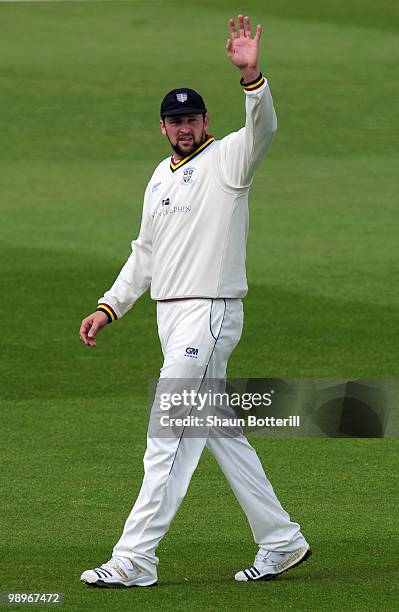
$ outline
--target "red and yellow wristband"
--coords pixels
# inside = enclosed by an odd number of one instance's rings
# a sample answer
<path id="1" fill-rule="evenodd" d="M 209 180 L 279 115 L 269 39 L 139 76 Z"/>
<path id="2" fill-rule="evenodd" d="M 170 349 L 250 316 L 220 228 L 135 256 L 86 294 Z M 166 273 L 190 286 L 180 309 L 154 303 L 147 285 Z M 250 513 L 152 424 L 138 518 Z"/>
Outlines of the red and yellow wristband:
<path id="1" fill-rule="evenodd" d="M 102 312 L 106 314 L 108 319 L 108 323 L 110 323 L 116 320 L 117 320 L 117 316 L 115 312 L 110 305 L 104 303 L 100 303 L 96 309 L 96 311 L 98 311 Z"/>
<path id="2" fill-rule="evenodd" d="M 243 78 L 241 78 L 240 83 L 244 90 L 249 91 L 253 91 L 259 88 L 265 83 L 265 79 L 262 74 L 261 72 L 260 75 L 253 81 L 246 83 L 244 82 Z"/>

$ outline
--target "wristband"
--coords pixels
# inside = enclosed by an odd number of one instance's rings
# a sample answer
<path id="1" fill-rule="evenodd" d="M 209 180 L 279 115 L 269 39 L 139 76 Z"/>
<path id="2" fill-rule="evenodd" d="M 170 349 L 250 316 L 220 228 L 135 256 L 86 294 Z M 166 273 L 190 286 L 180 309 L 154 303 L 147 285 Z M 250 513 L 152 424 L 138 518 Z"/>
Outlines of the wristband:
<path id="1" fill-rule="evenodd" d="M 112 307 L 107 304 L 102 303 L 101 302 L 96 309 L 96 311 L 102 312 L 106 314 L 108 319 L 108 323 L 110 323 L 116 320 L 117 320 L 117 316 L 115 312 L 112 308 Z"/>
<path id="2" fill-rule="evenodd" d="M 265 81 L 264 77 L 263 76 L 261 72 L 258 77 L 254 80 L 250 82 L 246 83 L 245 83 L 243 78 L 240 79 L 240 83 L 243 88 L 247 91 L 253 91 L 257 89 L 263 85 Z"/>

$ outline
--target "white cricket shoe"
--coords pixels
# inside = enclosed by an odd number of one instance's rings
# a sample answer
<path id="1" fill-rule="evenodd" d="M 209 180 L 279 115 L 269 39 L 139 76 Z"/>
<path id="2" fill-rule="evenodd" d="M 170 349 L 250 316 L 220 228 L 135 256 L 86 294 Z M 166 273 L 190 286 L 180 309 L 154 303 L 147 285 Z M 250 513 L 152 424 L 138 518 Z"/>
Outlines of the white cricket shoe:
<path id="1" fill-rule="evenodd" d="M 286 553 L 281 553 L 270 551 L 265 552 L 261 548 L 256 556 L 252 567 L 238 572 L 235 576 L 235 581 L 241 581 L 270 580 L 275 579 L 283 572 L 298 565 L 309 558 L 312 552 L 309 546 L 304 546 L 294 551 Z"/>
<path id="2" fill-rule="evenodd" d="M 82 573 L 80 580 L 84 583 L 91 587 L 114 588 L 141 587 L 155 586 L 157 583 L 157 578 L 144 573 L 126 557 L 115 557 L 97 568 L 88 570 Z"/>

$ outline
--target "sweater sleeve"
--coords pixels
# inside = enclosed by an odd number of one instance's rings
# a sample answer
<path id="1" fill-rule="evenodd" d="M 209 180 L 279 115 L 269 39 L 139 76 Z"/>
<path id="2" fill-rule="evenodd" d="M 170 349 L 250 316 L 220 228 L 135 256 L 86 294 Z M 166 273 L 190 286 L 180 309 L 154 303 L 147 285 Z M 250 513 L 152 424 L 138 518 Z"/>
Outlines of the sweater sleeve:
<path id="1" fill-rule="evenodd" d="M 271 144 L 273 136 L 277 129 L 277 119 L 270 90 L 266 79 L 261 74 L 258 79 L 250 84 L 241 82 L 246 98 L 246 116 L 245 127 L 236 132 L 230 134 L 220 141 L 220 168 L 223 180 L 228 187 L 235 189 L 246 188 L 250 186 L 256 169 Z"/>
<path id="2" fill-rule="evenodd" d="M 106 313 L 109 323 L 120 318 L 129 311 L 137 299 L 147 290 L 150 285 L 152 276 L 152 220 L 149 208 L 149 187 L 147 187 L 144 199 L 142 219 L 138 238 L 132 242 L 132 251 L 111 288 L 98 300 L 98 305 L 97 309 Z"/>

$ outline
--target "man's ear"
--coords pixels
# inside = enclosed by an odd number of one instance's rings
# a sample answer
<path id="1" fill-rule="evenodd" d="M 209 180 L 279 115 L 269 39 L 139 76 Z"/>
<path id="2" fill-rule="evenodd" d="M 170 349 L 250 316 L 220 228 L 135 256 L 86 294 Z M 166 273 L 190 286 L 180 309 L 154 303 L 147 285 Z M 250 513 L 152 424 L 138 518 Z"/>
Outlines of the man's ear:
<path id="1" fill-rule="evenodd" d="M 162 135 L 164 136 L 168 135 L 166 133 L 165 125 L 163 120 L 161 117 L 160 122 L 160 130 Z"/>
<path id="2" fill-rule="evenodd" d="M 206 114 L 204 118 L 204 131 L 207 133 L 210 122 L 210 118 L 208 114 Z"/>

